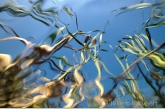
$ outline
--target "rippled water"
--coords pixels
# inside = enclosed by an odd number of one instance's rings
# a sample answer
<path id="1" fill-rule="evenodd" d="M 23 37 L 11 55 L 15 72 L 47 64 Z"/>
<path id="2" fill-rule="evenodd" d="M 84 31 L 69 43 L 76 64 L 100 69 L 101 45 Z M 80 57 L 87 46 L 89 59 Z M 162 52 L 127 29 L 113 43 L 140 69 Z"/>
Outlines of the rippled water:
<path id="1" fill-rule="evenodd" d="M 133 1 L 129 0 L 125 1 L 115 0 L 85 0 L 81 1 L 71 0 L 7 0 L 1 0 L 0 5 L 0 64 L 0 97 L 0 107 L 72 107 L 102 107 L 164 107 L 164 70 L 165 61 L 163 45 L 164 41 L 164 0 L 155 1 L 139 0 Z"/>

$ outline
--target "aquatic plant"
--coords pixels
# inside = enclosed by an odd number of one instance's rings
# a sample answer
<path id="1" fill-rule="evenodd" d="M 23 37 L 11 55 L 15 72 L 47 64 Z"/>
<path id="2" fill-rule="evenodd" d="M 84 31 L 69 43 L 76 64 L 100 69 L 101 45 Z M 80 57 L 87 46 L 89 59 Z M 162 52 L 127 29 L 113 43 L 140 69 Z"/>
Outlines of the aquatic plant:
<path id="1" fill-rule="evenodd" d="M 81 107 L 82 104 L 89 108 L 94 107 L 100 108 L 107 107 L 111 107 L 110 103 L 116 100 L 118 107 L 125 107 L 121 98 L 126 96 L 126 94 L 131 96 L 131 97 L 135 103 L 132 107 L 151 107 L 148 103 L 149 101 L 147 97 L 141 89 L 137 80 L 139 75 L 141 75 L 145 81 L 154 91 L 154 96 L 160 97 L 156 101 L 163 107 L 165 107 L 164 102 L 165 101 L 163 89 L 164 85 L 164 68 L 165 63 L 164 52 L 162 51 L 165 44 L 159 45 L 153 40 L 149 32 L 149 28 L 151 28 L 164 25 L 164 20 L 159 19 L 164 19 L 162 8 L 157 8 L 164 5 L 164 1 L 152 3 L 142 3 L 118 9 L 112 12 L 129 10 L 146 8 L 154 6 L 152 13 L 152 17 L 147 20 L 143 25 L 145 32 L 124 37 L 117 42 L 121 43 L 115 49 L 114 56 L 122 67 L 123 71 L 118 77 L 109 71 L 110 68 L 102 62 L 100 52 L 107 52 L 107 50 L 102 48 L 102 45 L 106 43 L 103 39 L 105 31 L 99 29 L 86 32 L 78 29 L 78 19 L 76 13 L 69 7 L 65 6 L 62 8 L 71 18 L 76 17 L 76 23 L 77 31 L 73 33 L 69 30 L 69 25 L 62 22 L 58 17 L 58 11 L 51 9 L 44 11 L 40 7 L 43 2 L 42 0 L 34 2 L 32 7 L 30 10 L 23 6 L 21 6 L 13 0 L 12 1 L 8 1 L 0 7 L 0 12 L 6 11 L 13 16 L 18 17 L 30 16 L 43 23 L 56 29 L 54 32 L 44 39 L 42 43 L 36 44 L 18 35 L 14 29 L 8 25 L 0 22 L 0 25 L 4 31 L 10 35 L 9 37 L 1 38 L 0 42 L 12 40 L 17 40 L 24 44 L 24 49 L 12 62 L 12 56 L 9 54 L 0 54 L 0 107 L 12 107 L 16 108 L 34 107 L 62 107 L 66 108 Z M 83 73 L 83 67 L 89 63 L 91 63 L 95 66 L 97 73 L 97 77 L 93 80 L 87 80 Z M 45 63 L 49 63 L 51 70 L 58 74 L 54 77 L 50 79 L 40 74 L 45 71 L 41 70 Z M 69 62 L 67 55 L 65 56 L 57 56 L 56 53 L 64 48 L 66 48 L 73 51 L 73 63 Z M 110 86 L 111 87 L 106 93 L 101 79 L 110 79 L 115 83 Z M 138 75 L 135 75 L 131 69 L 137 66 L 138 68 Z M 134 62 L 130 64 L 129 58 L 131 55 L 136 57 Z M 73 39 L 75 41 L 79 48 L 75 47 L 70 43 Z M 103 77 L 102 74 L 103 70 L 110 75 L 107 77 Z M 117 53 L 117 52 L 122 50 L 124 56 L 119 57 Z M 142 70 L 142 64 L 146 69 L 147 73 Z M 79 37 L 84 37 L 82 42 Z M 121 94 L 117 91 L 118 89 L 123 93 Z M 48 72 L 44 69 L 47 74 Z M 147 76 L 148 73 L 150 77 Z"/>

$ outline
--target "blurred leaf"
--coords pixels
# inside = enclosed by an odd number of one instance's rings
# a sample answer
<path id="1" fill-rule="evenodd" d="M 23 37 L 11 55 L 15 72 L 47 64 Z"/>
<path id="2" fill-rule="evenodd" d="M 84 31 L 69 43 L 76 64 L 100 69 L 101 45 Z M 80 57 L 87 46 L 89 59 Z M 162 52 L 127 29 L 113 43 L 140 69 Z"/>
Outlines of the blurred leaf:
<path id="1" fill-rule="evenodd" d="M 78 92 L 80 88 L 79 87 L 75 87 L 77 88 L 74 88 L 73 92 L 73 96 L 76 101 L 79 101 L 80 100 L 80 96 L 79 96 Z"/>
<path id="2" fill-rule="evenodd" d="M 98 71 L 98 75 L 95 81 L 96 84 L 100 90 L 99 96 L 102 96 L 104 92 L 104 88 L 100 82 L 101 78 L 101 65 L 98 60 L 95 60 L 95 65 Z"/>
<path id="3" fill-rule="evenodd" d="M 99 50 L 101 51 L 108 52 L 108 50 L 102 49 Z"/>
<path id="4" fill-rule="evenodd" d="M 146 28 L 152 28 L 160 26 L 164 26 L 165 24 L 165 22 L 158 22 L 160 23 L 152 24 L 151 24 L 145 27 Z"/>
<path id="5" fill-rule="evenodd" d="M 61 60 L 67 65 L 72 66 L 74 65 L 70 64 L 65 56 L 61 57 L 55 56 L 52 57 L 55 58 L 59 60 Z"/>
<path id="6" fill-rule="evenodd" d="M 43 102 L 46 98 L 47 100 L 47 96 L 45 95 L 38 95 L 34 97 L 33 100 L 33 104 L 39 102 Z"/>
<path id="7" fill-rule="evenodd" d="M 105 70 L 105 71 L 111 75 L 115 78 L 116 78 L 116 76 L 108 70 L 104 63 L 100 61 L 99 62 Z"/>
<path id="8" fill-rule="evenodd" d="M 43 97 L 45 98 L 45 97 L 49 97 L 52 94 L 51 86 L 50 86 L 46 84 L 46 85 L 42 85 L 35 88 L 29 91 L 28 94 L 33 94 L 33 93 L 40 93 L 41 95 L 44 95 Z M 38 98 L 37 96 L 36 98 Z M 44 96 L 46 96 L 44 97 Z"/>
<path id="9" fill-rule="evenodd" d="M 145 31 L 148 38 L 149 43 L 151 51 L 153 48 L 152 41 L 150 33 L 147 27 L 145 30 Z"/>
<path id="10" fill-rule="evenodd" d="M 135 10 L 139 9 L 148 8 L 154 6 L 161 6 L 165 5 L 165 2 L 163 1 L 160 2 L 150 3 L 145 2 L 147 3 L 144 2 L 136 4 L 129 6 L 123 7 L 112 11 L 113 14 L 114 12 L 124 10 L 122 11 Z M 122 12 L 118 14 L 124 13 Z"/>
<path id="11" fill-rule="evenodd" d="M 140 90 L 138 85 L 137 81 L 135 81 L 134 77 L 130 71 L 129 70 L 128 77 L 134 80 L 129 81 L 131 82 L 132 90 L 134 94 L 136 97 L 133 99 L 135 99 L 142 102 L 144 106 L 144 107 L 148 107 L 148 104 L 145 97 Z M 129 68 L 128 60 L 126 58 L 126 68 Z"/>
<path id="12" fill-rule="evenodd" d="M 122 50 L 124 50 L 136 55 L 138 55 L 138 53 L 134 52 L 132 49 L 123 47 L 124 46 L 121 46 Z"/>
<path id="13" fill-rule="evenodd" d="M 135 34 L 134 36 L 137 37 L 135 39 L 136 41 L 140 47 L 143 51 L 144 52 L 146 52 L 148 50 L 146 46 L 145 47 L 145 42 L 144 41 L 140 36 Z M 136 40 L 136 39 L 137 39 L 138 40 Z"/>
<path id="14" fill-rule="evenodd" d="M 39 79 L 43 82 L 50 82 L 51 80 L 45 77 L 43 77 Z"/>
<path id="15" fill-rule="evenodd" d="M 129 66 L 129 68 L 127 68 L 123 73 L 122 72 L 118 78 L 122 78 L 126 75 L 129 70 L 131 68 L 140 61 L 144 58 L 150 56 L 151 55 L 150 59 L 153 55 L 154 58 L 158 58 L 158 62 L 159 61 L 159 57 L 157 57 L 154 55 L 151 54 L 155 52 L 156 52 L 156 51 L 165 46 L 165 43 L 164 43 L 157 48 L 145 54 L 141 54 L 141 57 L 139 58 Z M 163 61 L 160 60 L 161 65 L 162 64 L 165 64 L 163 63 L 165 62 L 161 63 Z"/>
<path id="16" fill-rule="evenodd" d="M 80 44 L 80 45 L 84 47 L 84 44 L 75 37 L 77 33 L 77 32 L 74 34 L 72 34 L 69 30 L 67 26 L 66 29 L 69 35 L 74 39 L 75 39 L 76 42 Z"/>
<path id="17" fill-rule="evenodd" d="M 59 65 L 60 69 L 62 69 L 63 71 L 64 67 L 62 64 L 62 62 L 63 61 L 59 60 Z"/>
<path id="18" fill-rule="evenodd" d="M 116 99 L 116 103 L 119 108 L 124 108 L 122 101 L 121 101 L 118 93 L 115 89 L 114 91 L 117 96 Z"/>
<path id="19" fill-rule="evenodd" d="M 124 59 L 129 55 L 125 55 L 118 58 L 121 59 L 119 60 Z"/>
<path id="20" fill-rule="evenodd" d="M 5 107 L 3 106 L 7 105 L 7 102 L 5 101 L 0 101 L 0 107 Z"/>
<path id="21" fill-rule="evenodd" d="M 38 5 L 39 3 L 32 8 L 32 9 L 36 10 L 36 14 L 35 11 L 30 10 L 28 9 L 24 6 L 17 4 L 18 3 L 14 0 L 8 0 L 5 4 L 1 6 L 0 11 L 1 12 L 5 10 L 7 10 L 8 13 L 13 16 L 18 17 L 22 17 L 30 15 L 30 16 L 39 21 L 42 22 L 47 25 L 50 25 L 50 23 L 46 22 L 48 21 L 42 20 L 45 19 L 46 19 L 46 16 L 42 17 L 44 18 L 42 19 L 37 16 L 34 15 L 37 14 L 41 14 L 42 12 L 43 16 L 46 12 L 45 13 L 40 11 L 40 7 L 39 6 L 41 5 Z M 50 13 L 45 15 L 48 15 L 49 15 L 49 16 L 53 14 L 49 12 L 46 13 Z M 50 18 L 48 17 L 47 17 L 48 19 Z"/>
<path id="22" fill-rule="evenodd" d="M 78 21 L 77 14 L 74 12 L 76 19 L 76 25 L 78 31 Z"/>
<path id="23" fill-rule="evenodd" d="M 148 57 L 151 61 L 154 66 L 159 67 L 157 68 L 165 69 L 165 60 L 164 62 L 165 57 L 164 59 L 161 59 L 161 57 L 157 55 L 153 54 L 149 55 Z"/>
<path id="24" fill-rule="evenodd" d="M 72 18 L 73 14 L 71 13 L 73 13 L 71 7 L 68 7 L 64 6 L 63 8 L 68 15 Z"/>
<path id="25" fill-rule="evenodd" d="M 125 70 L 125 68 L 123 64 L 117 56 L 118 55 L 114 54 L 115 57 L 120 64 L 123 70 Z"/>
<path id="26" fill-rule="evenodd" d="M 60 27 L 62 28 L 58 28 L 55 33 L 53 33 L 49 36 L 51 39 L 51 46 L 57 36 L 59 35 L 59 32 L 60 34 L 65 27 Z"/>
<path id="27" fill-rule="evenodd" d="M 63 108 L 73 108 L 74 101 L 75 100 L 71 98 L 71 93 L 73 92 L 73 88 L 71 88 L 69 92 L 67 93 L 69 94 L 66 94 L 62 97 L 64 101 L 66 104 Z"/>
<path id="28" fill-rule="evenodd" d="M 1 23 L 0 24 L 0 25 L 5 31 L 11 35 L 12 35 L 12 33 L 8 31 L 5 27 L 6 26 L 11 29 L 14 34 L 18 37 L 20 36 L 14 31 L 14 29 L 9 26 L 5 24 L 5 25 Z"/>
<path id="29" fill-rule="evenodd" d="M 76 69 L 75 69 L 74 73 L 74 77 L 76 81 L 78 84 L 78 85 L 82 85 L 83 81 L 83 79 L 82 75 L 79 74 L 78 69 L 80 68 Z"/>
<path id="30" fill-rule="evenodd" d="M 36 82 L 41 72 L 39 71 L 38 71 L 34 73 L 29 76 L 25 79 L 25 86 L 27 86 L 31 85 L 31 84 Z"/>
<path id="31" fill-rule="evenodd" d="M 12 106 L 10 107 L 19 108 L 21 107 L 24 108 L 31 106 L 33 103 L 33 99 L 21 97 L 19 98 L 17 98 L 10 100 L 8 104 Z"/>
<path id="32" fill-rule="evenodd" d="M 146 39 L 149 43 L 149 44 L 153 44 L 155 47 L 159 47 L 159 45 L 152 39 L 148 39 L 150 38 L 148 36 L 144 34 L 139 34 Z M 150 45 L 150 50 L 152 47 L 152 45 Z M 151 40 L 152 43 L 150 43 L 150 40 Z M 148 34 L 147 32 L 146 34 Z"/>
<path id="33" fill-rule="evenodd" d="M 149 68 L 147 67 L 146 63 L 142 58 L 142 63 L 143 63 L 146 69 L 146 70 L 150 72 Z"/>
<path id="34" fill-rule="evenodd" d="M 27 77 L 28 76 L 32 73 L 32 68 L 28 67 L 29 68 L 24 69 L 18 73 L 18 76 L 17 74 L 16 79 L 21 78 L 22 78 L 22 79 Z"/>

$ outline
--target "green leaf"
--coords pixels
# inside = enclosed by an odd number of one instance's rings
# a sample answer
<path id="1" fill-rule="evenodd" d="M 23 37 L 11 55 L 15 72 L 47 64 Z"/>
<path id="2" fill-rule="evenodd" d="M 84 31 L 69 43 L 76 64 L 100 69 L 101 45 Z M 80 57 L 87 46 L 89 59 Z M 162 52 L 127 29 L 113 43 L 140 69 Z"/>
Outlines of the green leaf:
<path id="1" fill-rule="evenodd" d="M 57 29 L 55 33 L 53 33 L 49 36 L 51 39 L 51 46 L 57 36 L 59 35 L 59 32 L 60 34 L 65 27 L 60 27 L 62 28 Z"/>
<path id="2" fill-rule="evenodd" d="M 68 7 L 64 6 L 63 8 L 68 15 L 72 18 L 72 16 L 73 16 L 71 7 Z"/>
<path id="3" fill-rule="evenodd" d="M 146 28 L 152 28 L 160 26 L 164 26 L 165 24 L 165 22 L 158 22 L 160 23 L 152 24 L 151 24 L 145 27 Z"/>
<path id="4" fill-rule="evenodd" d="M 116 54 L 114 54 L 115 57 L 120 64 L 123 70 L 125 70 L 125 68 L 123 64 L 120 60 Z"/>
<path id="5" fill-rule="evenodd" d="M 72 34 L 69 30 L 67 26 L 66 25 L 66 29 L 68 33 L 71 37 L 75 39 L 76 42 L 80 44 L 80 45 L 84 47 L 84 44 L 75 37 L 77 33 L 77 32 L 74 34 Z"/>
<path id="6" fill-rule="evenodd" d="M 74 66 L 71 64 L 70 64 L 65 56 L 61 57 L 55 56 L 52 57 L 55 58 L 59 60 L 61 60 L 66 64 L 70 66 Z"/>
<path id="7" fill-rule="evenodd" d="M 138 55 L 138 54 L 131 49 L 129 48 L 121 48 L 124 50 L 133 54 Z"/>

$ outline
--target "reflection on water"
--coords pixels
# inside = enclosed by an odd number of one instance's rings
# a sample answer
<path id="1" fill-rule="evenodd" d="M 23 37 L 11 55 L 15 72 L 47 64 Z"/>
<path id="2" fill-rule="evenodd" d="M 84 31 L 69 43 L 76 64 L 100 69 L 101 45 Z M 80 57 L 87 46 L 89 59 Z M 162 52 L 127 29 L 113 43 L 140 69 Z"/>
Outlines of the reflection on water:
<path id="1" fill-rule="evenodd" d="M 160 32 L 163 31 L 164 19 L 164 1 L 157 1 L 153 2 L 139 1 L 126 3 L 121 6 L 121 4 L 118 0 L 117 2 L 104 0 L 100 2 L 92 0 L 90 1 L 85 0 L 80 2 L 73 0 L 68 1 L 64 0 L 54 0 L 50 1 L 40 0 L 29 0 L 25 1 L 15 0 L 2 1 L 0 5 L 0 29 L 1 33 L 0 40 L 0 98 L 0 107 L 43 107 L 47 108 L 62 107 L 66 108 L 81 107 L 95 107 L 99 108 L 108 107 L 165 107 L 164 82 L 165 57 L 164 52 L 165 43 L 162 43 L 155 41 L 151 30 L 158 27 L 161 27 Z M 135 21 L 133 17 L 137 16 L 139 19 Z M 130 15 L 136 15 L 131 18 L 130 20 Z M 128 13 L 127 11 L 132 11 L 132 13 Z M 111 9 L 107 7 L 112 6 Z M 157 34 L 161 36 L 158 32 Z"/>

